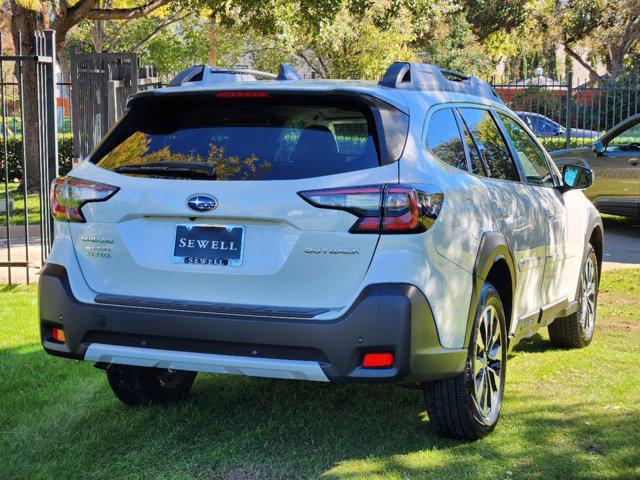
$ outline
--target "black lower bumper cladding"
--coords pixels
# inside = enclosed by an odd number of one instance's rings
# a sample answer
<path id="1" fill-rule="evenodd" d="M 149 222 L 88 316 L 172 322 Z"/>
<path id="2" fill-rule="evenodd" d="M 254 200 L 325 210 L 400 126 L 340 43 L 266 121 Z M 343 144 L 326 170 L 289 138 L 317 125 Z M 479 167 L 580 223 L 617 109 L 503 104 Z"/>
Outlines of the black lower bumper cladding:
<path id="1" fill-rule="evenodd" d="M 440 345 L 434 320 L 427 299 L 415 286 L 395 283 L 369 285 L 361 293 L 350 309 L 339 318 L 331 320 L 265 316 L 264 311 L 254 316 L 230 312 L 188 311 L 183 305 L 178 309 L 156 305 L 143 307 L 133 306 L 130 300 L 123 305 L 108 303 L 81 303 L 74 297 L 66 270 L 63 266 L 48 263 L 42 271 L 39 283 L 39 304 L 42 344 L 49 354 L 82 360 L 87 349 L 93 343 L 175 351 L 310 361 L 318 362 L 328 380 L 336 382 L 361 382 L 406 383 L 450 377 L 463 370 L 467 349 L 445 349 Z M 390 368 L 363 368 L 361 364 L 364 354 L 371 352 L 393 352 L 395 364 Z M 64 329 L 65 343 L 56 342 L 52 337 L 53 327 Z"/>

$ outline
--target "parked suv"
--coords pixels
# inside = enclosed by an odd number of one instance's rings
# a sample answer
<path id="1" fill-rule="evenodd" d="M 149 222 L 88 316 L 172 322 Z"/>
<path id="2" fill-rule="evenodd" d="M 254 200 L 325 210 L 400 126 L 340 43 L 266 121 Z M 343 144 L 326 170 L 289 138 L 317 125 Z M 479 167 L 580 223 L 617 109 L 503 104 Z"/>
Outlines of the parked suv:
<path id="1" fill-rule="evenodd" d="M 395 383 L 422 389 L 430 421 L 443 435 L 477 440 L 494 429 L 502 406 L 508 352 L 522 339 L 547 326 L 553 344 L 574 347 L 588 346 L 594 333 L 603 230 L 598 212 L 579 190 L 591 184 L 591 171 L 571 164 L 560 173 L 528 129 L 485 82 L 424 64 L 394 63 L 378 83 L 346 81 L 301 81 L 285 66 L 275 80 L 256 80 L 243 70 L 235 82 L 219 83 L 217 74 L 235 74 L 198 66 L 181 74 L 171 87 L 134 94 L 124 115 L 88 159 L 52 184 L 52 212 L 55 219 L 55 244 L 40 279 L 39 297 L 42 344 L 50 354 L 94 362 L 103 369 L 116 396 L 126 404 L 141 405 L 184 398 L 198 372 L 337 382 Z"/>

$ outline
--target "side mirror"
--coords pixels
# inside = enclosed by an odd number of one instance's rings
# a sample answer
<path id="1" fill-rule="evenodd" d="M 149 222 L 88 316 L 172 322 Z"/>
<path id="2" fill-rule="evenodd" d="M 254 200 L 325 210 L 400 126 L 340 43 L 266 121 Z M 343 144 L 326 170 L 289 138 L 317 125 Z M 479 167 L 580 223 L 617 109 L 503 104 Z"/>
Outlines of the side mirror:
<path id="1" fill-rule="evenodd" d="M 606 146 L 602 141 L 598 140 L 594 142 L 592 146 L 592 150 L 597 154 L 602 154 L 606 151 Z"/>
<path id="2" fill-rule="evenodd" d="M 562 169 L 562 174 L 564 186 L 570 189 L 585 189 L 590 187 L 593 182 L 593 173 L 591 169 L 576 165 L 565 165 Z"/>

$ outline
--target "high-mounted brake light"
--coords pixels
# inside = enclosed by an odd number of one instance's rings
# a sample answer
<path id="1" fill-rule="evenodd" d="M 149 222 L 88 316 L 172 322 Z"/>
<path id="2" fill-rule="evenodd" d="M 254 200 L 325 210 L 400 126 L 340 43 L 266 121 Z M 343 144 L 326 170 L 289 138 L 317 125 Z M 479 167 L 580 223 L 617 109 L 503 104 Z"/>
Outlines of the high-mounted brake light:
<path id="1" fill-rule="evenodd" d="M 269 93 L 264 91 L 221 91 L 214 94 L 218 98 L 263 98 L 270 97 Z"/>
<path id="2" fill-rule="evenodd" d="M 64 221 L 82 223 L 86 222 L 81 210 L 82 206 L 90 202 L 96 202 L 108 200 L 120 189 L 114 186 L 71 177 L 59 177 L 52 182 L 50 198 L 51 212 L 54 219 Z"/>
<path id="3" fill-rule="evenodd" d="M 315 207 L 322 208 L 344 210 L 359 218 L 350 229 L 350 233 L 381 233 L 385 234 L 414 233 L 420 233 L 426 231 L 438 217 L 443 205 L 443 193 L 432 186 L 391 185 L 374 185 L 370 186 L 347 187 L 298 192 L 300 196 Z"/>

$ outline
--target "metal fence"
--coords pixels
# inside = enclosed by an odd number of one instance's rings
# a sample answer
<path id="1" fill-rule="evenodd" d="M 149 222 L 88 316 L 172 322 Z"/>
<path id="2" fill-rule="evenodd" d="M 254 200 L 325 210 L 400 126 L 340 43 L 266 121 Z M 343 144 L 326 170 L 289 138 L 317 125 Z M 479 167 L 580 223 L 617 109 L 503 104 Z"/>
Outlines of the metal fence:
<path id="1" fill-rule="evenodd" d="M 551 79 L 540 74 L 529 78 L 512 81 L 492 79 L 491 83 L 507 106 L 518 113 L 542 141 L 549 150 L 582 146 L 590 144 L 603 133 L 630 116 L 640 113 L 640 80 L 638 75 L 627 75 L 614 82 L 608 81 L 594 83 L 589 80 L 577 81 L 569 74 L 567 78 Z"/>
<path id="2" fill-rule="evenodd" d="M 24 54 L 21 35 L 16 43 L 14 53 L 5 55 L 3 40 L 0 33 L 0 108 L 2 119 L 0 142 L 1 179 L 0 208 L 0 283 L 30 283 L 33 273 L 47 258 L 52 242 L 52 222 L 49 213 L 49 185 L 58 174 L 58 147 L 56 123 L 55 32 L 48 30 L 34 34 L 34 53 Z"/>
<path id="3" fill-rule="evenodd" d="M 161 87 L 160 79 L 155 76 L 155 71 L 151 68 L 140 68 L 137 55 L 133 53 L 78 53 L 72 49 L 71 56 L 71 70 L 72 122 L 74 143 L 73 154 L 75 159 L 85 158 L 99 142 L 123 112 L 128 96 L 140 90 Z"/>
<path id="4" fill-rule="evenodd" d="M 6 78 L 2 85 L 4 89 L 5 105 L 4 113 L 0 118 L 0 130 L 6 127 L 8 136 L 18 136 L 22 135 L 22 117 L 20 105 L 19 85 L 15 78 L 15 73 L 10 73 L 4 76 L 12 78 Z M 71 83 L 57 81 L 56 86 L 57 131 L 59 135 L 72 135 L 71 112 Z"/>

